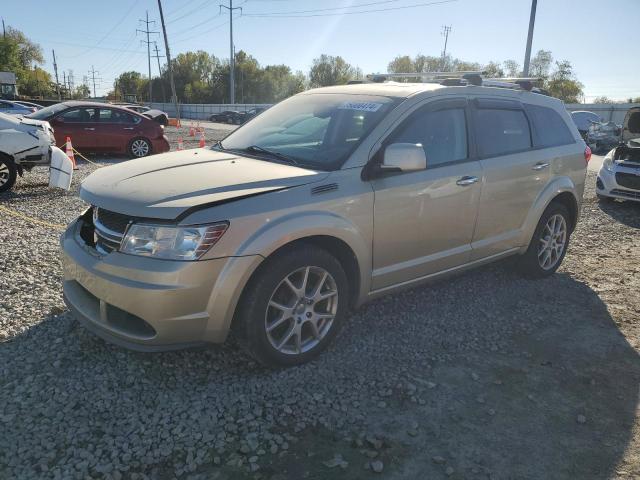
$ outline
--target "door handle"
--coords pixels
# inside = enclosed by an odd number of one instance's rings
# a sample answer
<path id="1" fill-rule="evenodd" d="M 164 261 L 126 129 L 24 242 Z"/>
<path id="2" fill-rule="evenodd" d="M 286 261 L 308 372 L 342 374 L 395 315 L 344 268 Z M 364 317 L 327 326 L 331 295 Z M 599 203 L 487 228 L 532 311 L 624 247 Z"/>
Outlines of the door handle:
<path id="1" fill-rule="evenodd" d="M 477 183 L 479 179 L 477 177 L 473 176 L 465 176 L 456 181 L 456 184 L 460 186 L 468 186 Z"/>
<path id="2" fill-rule="evenodd" d="M 123 130 L 132 130 L 135 128 L 131 127 L 124 127 Z"/>
<path id="3" fill-rule="evenodd" d="M 94 131 L 95 129 L 96 128 L 89 127 L 85 127 L 84 130 Z"/>
<path id="4" fill-rule="evenodd" d="M 550 166 L 550 164 L 545 162 L 537 162 L 532 168 L 532 170 L 540 171 Z"/>

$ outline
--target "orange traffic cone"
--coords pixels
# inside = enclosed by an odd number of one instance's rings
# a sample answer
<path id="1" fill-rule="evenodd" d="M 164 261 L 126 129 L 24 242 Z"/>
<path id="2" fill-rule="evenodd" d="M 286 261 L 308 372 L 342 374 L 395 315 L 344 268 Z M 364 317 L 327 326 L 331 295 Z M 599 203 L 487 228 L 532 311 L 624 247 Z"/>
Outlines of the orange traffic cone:
<path id="1" fill-rule="evenodd" d="M 177 149 L 178 151 L 183 150 L 183 141 L 182 137 L 179 137 L 178 140 L 178 144 Z"/>
<path id="2" fill-rule="evenodd" d="M 193 126 L 191 126 L 189 130 L 189 136 L 194 137 L 195 135 L 195 130 Z"/>
<path id="3" fill-rule="evenodd" d="M 73 170 L 78 170 L 78 168 L 75 160 L 71 139 L 68 135 L 66 138 L 66 154 L 71 161 L 73 165 Z"/>
<path id="4" fill-rule="evenodd" d="M 205 139 L 204 132 L 202 132 L 201 135 L 199 143 L 199 147 L 202 148 L 206 147 L 205 146 Z"/>

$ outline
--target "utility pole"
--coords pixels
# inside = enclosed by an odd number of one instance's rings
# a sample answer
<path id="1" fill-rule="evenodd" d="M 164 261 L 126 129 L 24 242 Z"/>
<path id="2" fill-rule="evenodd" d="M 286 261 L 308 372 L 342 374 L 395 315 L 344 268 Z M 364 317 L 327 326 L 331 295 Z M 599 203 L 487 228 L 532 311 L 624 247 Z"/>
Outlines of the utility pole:
<path id="1" fill-rule="evenodd" d="M 172 100 L 173 100 L 176 112 L 176 116 L 179 124 L 180 117 L 180 113 L 178 109 L 178 102 L 176 93 L 172 66 L 171 61 L 170 52 L 166 30 L 163 13 L 161 2 L 161 0 L 158 0 L 158 4 L 161 22 L 165 44 L 166 55 L 167 61 L 167 66 L 169 71 L 171 91 L 172 91 Z"/>
<path id="2" fill-rule="evenodd" d="M 159 33 L 158 31 L 149 31 L 149 24 L 155 24 L 155 21 L 149 21 L 148 10 L 146 13 L 146 20 L 138 20 L 145 23 L 145 30 L 136 29 L 136 32 L 146 33 L 147 40 L 142 40 L 143 43 L 146 43 L 147 47 L 148 55 L 148 69 L 149 87 L 148 86 L 149 94 L 148 102 L 152 102 L 152 87 L 151 64 L 150 39 L 149 35 Z"/>
<path id="3" fill-rule="evenodd" d="M 230 19 L 230 104 L 235 104 L 235 77 L 234 79 L 235 60 L 233 36 L 233 14 L 234 10 L 240 10 L 242 13 L 242 7 L 233 7 L 233 0 L 229 0 L 229 6 L 224 5 L 220 5 L 220 11 L 223 7 L 229 11 Z"/>
<path id="4" fill-rule="evenodd" d="M 160 58 L 164 58 L 164 56 L 159 55 L 158 47 L 156 42 L 154 40 L 154 44 L 155 54 L 153 57 L 157 59 L 159 74 L 161 90 L 162 90 L 162 97 L 163 103 L 166 103 L 166 98 L 163 80 L 162 79 L 162 73 L 160 63 Z"/>
<path id="5" fill-rule="evenodd" d="M 95 70 L 93 64 L 92 67 L 90 71 L 88 72 L 91 76 L 93 84 L 93 95 L 95 99 L 96 97 L 96 73 L 100 73 L 96 71 Z M 98 82 L 100 79 L 101 78 L 98 78 Z"/>
<path id="6" fill-rule="evenodd" d="M 61 97 L 59 81 L 57 63 L 56 64 L 55 50 L 52 50 L 53 56 L 53 63 L 56 81 L 56 88 L 57 92 L 58 100 L 61 101 Z"/>
<path id="7" fill-rule="evenodd" d="M 534 27 L 536 12 L 537 4 L 537 0 L 532 0 L 531 10 L 530 17 L 528 33 L 526 48 L 523 71 L 523 76 L 528 78 L 529 74 L 529 70 L 531 53 L 532 42 Z"/>
<path id="8" fill-rule="evenodd" d="M 5 25 L 4 18 L 2 18 L 3 34 L 3 38 L 6 39 L 6 30 Z"/>
<path id="9" fill-rule="evenodd" d="M 69 70 L 69 72 L 67 76 L 67 78 L 69 85 L 69 91 L 72 92 L 73 92 L 74 86 L 74 77 L 73 70 Z"/>
<path id="10" fill-rule="evenodd" d="M 67 72 L 63 71 L 63 84 L 65 89 L 67 89 L 66 78 L 66 73 Z"/>
<path id="11" fill-rule="evenodd" d="M 441 33 L 444 37 L 445 38 L 444 47 L 442 54 L 442 64 L 441 68 L 444 72 L 446 59 L 446 54 L 448 39 L 449 34 L 451 30 L 451 26 L 443 26 L 442 29 L 442 33 Z"/>

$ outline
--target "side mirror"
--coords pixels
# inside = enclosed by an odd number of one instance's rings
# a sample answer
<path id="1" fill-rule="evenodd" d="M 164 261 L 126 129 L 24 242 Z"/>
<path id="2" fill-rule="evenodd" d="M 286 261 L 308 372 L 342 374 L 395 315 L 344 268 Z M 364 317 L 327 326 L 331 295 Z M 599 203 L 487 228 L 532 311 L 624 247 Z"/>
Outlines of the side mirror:
<path id="1" fill-rule="evenodd" d="M 404 172 L 417 171 L 426 169 L 427 163 L 426 155 L 421 144 L 404 143 L 396 143 L 387 146 L 384 152 L 383 160 L 380 166 L 382 171 L 399 171 Z"/>

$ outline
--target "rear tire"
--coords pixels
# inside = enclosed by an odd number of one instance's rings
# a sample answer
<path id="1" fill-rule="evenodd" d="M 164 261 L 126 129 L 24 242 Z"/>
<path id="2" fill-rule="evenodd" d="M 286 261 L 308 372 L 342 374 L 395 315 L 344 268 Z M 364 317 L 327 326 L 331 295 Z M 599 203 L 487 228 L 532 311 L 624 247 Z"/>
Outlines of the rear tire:
<path id="1" fill-rule="evenodd" d="M 267 259 L 246 286 L 236 317 L 234 329 L 242 346 L 260 363 L 272 367 L 298 365 L 309 361 L 319 355 L 329 344 L 339 331 L 348 310 L 349 298 L 349 285 L 346 274 L 338 260 L 325 250 L 309 245 L 299 245 Z"/>
<path id="2" fill-rule="evenodd" d="M 17 175 L 17 168 L 13 160 L 5 155 L 0 155 L 0 193 L 5 192 L 11 190 L 14 185 L 16 181 Z"/>
<path id="3" fill-rule="evenodd" d="M 571 231 L 572 219 L 566 207 L 560 203 L 552 202 L 543 213 L 539 221 L 526 253 L 521 256 L 517 266 L 522 275 L 528 278 L 542 278 L 552 275 L 562 263 L 568 247 Z"/>
<path id="4" fill-rule="evenodd" d="M 132 140 L 129 144 L 128 149 L 128 153 L 131 158 L 141 158 L 150 155 L 152 152 L 152 148 L 151 143 L 147 138 L 139 137 Z"/>

